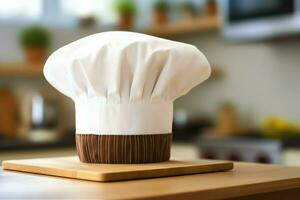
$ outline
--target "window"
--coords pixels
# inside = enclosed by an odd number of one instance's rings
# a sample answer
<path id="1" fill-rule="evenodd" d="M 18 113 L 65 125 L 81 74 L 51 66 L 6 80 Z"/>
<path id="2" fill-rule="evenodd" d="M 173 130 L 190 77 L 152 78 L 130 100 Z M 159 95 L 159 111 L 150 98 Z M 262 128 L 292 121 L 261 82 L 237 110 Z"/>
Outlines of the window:
<path id="1" fill-rule="evenodd" d="M 115 22 L 117 17 L 113 9 L 113 4 L 115 0 L 0 0 L 0 22 L 9 23 L 10 25 L 11 21 L 24 23 L 31 22 L 38 22 L 42 23 L 46 25 L 61 26 L 72 26 L 77 24 L 79 18 L 84 17 L 94 17 L 102 24 L 111 24 Z"/>
<path id="2" fill-rule="evenodd" d="M 113 0 L 64 0 L 60 0 L 61 7 L 62 13 L 66 14 L 67 15 L 71 15 L 77 18 L 91 16 L 96 18 L 102 22 L 103 23 L 108 24 L 106 23 L 111 23 L 115 21 L 116 17 L 115 13 L 113 11 Z"/>
<path id="3" fill-rule="evenodd" d="M 0 0 L 0 18 L 4 19 L 23 18 L 31 19 L 35 19 L 39 18 L 42 14 L 42 0 Z"/>

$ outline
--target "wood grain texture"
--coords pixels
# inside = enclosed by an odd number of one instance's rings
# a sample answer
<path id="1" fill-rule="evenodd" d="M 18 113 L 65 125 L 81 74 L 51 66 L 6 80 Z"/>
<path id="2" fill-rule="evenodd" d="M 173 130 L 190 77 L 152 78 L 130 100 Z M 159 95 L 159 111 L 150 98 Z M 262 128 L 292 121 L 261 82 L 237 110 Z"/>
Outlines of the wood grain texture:
<path id="1" fill-rule="evenodd" d="M 0 199 L 108 199 L 112 200 L 129 199 L 158 199 L 162 200 L 175 199 L 182 199 L 186 200 L 195 199 L 207 200 L 216 199 L 224 199 L 237 198 L 249 196 L 256 200 L 257 195 L 261 194 L 266 197 L 275 193 L 284 195 L 286 191 L 293 191 L 292 196 L 281 196 L 281 199 L 297 199 L 300 195 L 300 167 L 290 167 L 271 165 L 243 163 L 234 162 L 234 170 L 221 172 L 159 178 L 114 182 L 100 182 L 86 181 L 26 173 L 22 173 L 0 169 Z"/>
<path id="2" fill-rule="evenodd" d="M 26 172 L 63 177 L 103 182 L 110 181 L 114 181 L 138 179 L 150 178 L 192 174 L 230 170 L 233 168 L 233 163 L 226 161 L 177 161 L 173 160 L 159 163 L 137 164 L 93 164 L 81 163 L 77 157 L 57 157 L 59 158 L 29 159 L 25 160 L 3 161 L 3 168 L 7 170 L 12 170 Z"/>
<path id="3" fill-rule="evenodd" d="M 170 159 L 170 154 L 172 139 L 172 134 L 139 135 L 103 135 L 81 134 L 76 134 L 76 146 L 79 157 L 82 162 L 89 163 L 100 163 L 121 164 L 144 163 L 148 163 L 161 162 L 166 161 Z"/>

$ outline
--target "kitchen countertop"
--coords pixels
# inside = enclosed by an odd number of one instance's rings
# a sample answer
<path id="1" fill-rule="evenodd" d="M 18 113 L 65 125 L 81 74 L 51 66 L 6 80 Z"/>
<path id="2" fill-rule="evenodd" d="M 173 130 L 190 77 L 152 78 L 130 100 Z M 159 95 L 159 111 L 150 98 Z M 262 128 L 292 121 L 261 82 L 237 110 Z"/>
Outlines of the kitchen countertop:
<path id="1" fill-rule="evenodd" d="M 33 158 L 50 157 L 73 156 L 77 154 L 75 147 L 66 147 L 62 148 L 46 148 L 26 150 L 3 151 L 0 151 L 0 164 L 4 160 L 9 160 L 22 159 Z M 183 158 L 189 160 L 198 159 L 201 151 L 198 147 L 192 144 L 188 143 L 173 143 L 171 149 L 171 153 L 172 157 Z M 283 160 L 283 164 L 287 166 L 300 166 L 300 158 L 299 160 L 300 152 L 300 148 L 288 148 L 283 150 L 282 155 Z"/>
<path id="2" fill-rule="evenodd" d="M 35 198 L 40 199 L 44 198 L 83 199 L 91 198 L 104 199 L 150 199 L 154 198 L 165 199 L 200 199 L 218 199 L 231 198 L 254 199 L 293 199 L 300 195 L 300 167 L 289 167 L 247 163 L 239 163 L 237 162 L 233 171 L 202 174 L 140 180 L 115 182 L 106 183 L 83 181 L 63 178 L 0 170 L 0 199 L 17 198 L 21 198 L 30 199 Z"/>
<path id="3" fill-rule="evenodd" d="M 47 148 L 36 149 L 26 150 L 20 149 L 22 150 L 6 151 L 0 151 L 0 165 L 3 160 L 5 160 L 26 159 L 31 158 L 54 157 L 71 156 L 77 155 L 75 147 L 53 148 L 49 148 L 45 147 Z M 199 156 L 199 150 L 195 145 L 183 143 L 173 143 L 171 149 L 171 153 L 172 157 L 188 159 L 190 160 L 197 159 Z"/>

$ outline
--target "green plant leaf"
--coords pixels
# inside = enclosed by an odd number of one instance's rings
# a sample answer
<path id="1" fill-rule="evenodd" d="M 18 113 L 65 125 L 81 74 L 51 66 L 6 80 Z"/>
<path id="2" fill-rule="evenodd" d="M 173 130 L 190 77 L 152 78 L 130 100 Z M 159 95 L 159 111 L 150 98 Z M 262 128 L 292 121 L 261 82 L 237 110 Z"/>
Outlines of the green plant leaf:
<path id="1" fill-rule="evenodd" d="M 20 39 L 21 45 L 24 47 L 39 47 L 44 48 L 48 47 L 48 46 L 50 42 L 50 37 L 47 31 L 47 30 L 40 26 L 32 26 L 27 28 L 26 28 L 21 32 Z"/>

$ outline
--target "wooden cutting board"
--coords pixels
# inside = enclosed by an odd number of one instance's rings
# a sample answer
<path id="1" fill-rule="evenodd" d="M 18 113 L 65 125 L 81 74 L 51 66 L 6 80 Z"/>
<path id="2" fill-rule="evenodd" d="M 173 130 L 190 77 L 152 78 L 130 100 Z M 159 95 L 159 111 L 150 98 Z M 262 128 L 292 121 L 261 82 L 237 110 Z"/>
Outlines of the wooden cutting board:
<path id="1" fill-rule="evenodd" d="M 227 161 L 212 161 L 208 160 L 190 161 L 171 160 L 166 162 L 145 164 L 89 164 L 80 162 L 77 156 L 67 157 L 45 158 L 35 159 L 17 160 L 3 161 L 2 165 L 4 170 L 11 170 L 25 172 L 62 177 L 104 182 L 150 178 L 183 175 L 213 172 L 224 171 L 233 169 L 233 162 Z"/>

